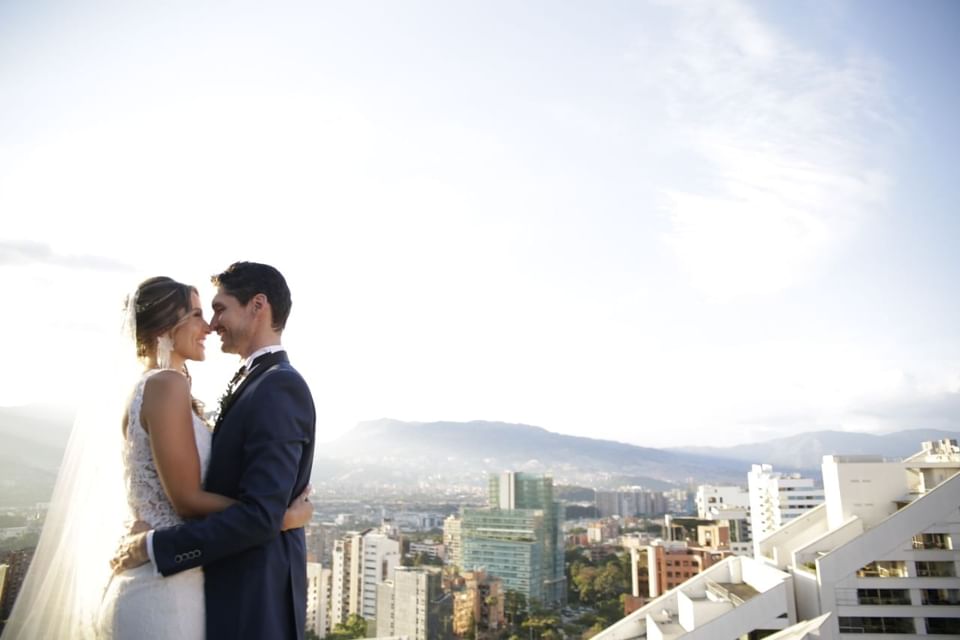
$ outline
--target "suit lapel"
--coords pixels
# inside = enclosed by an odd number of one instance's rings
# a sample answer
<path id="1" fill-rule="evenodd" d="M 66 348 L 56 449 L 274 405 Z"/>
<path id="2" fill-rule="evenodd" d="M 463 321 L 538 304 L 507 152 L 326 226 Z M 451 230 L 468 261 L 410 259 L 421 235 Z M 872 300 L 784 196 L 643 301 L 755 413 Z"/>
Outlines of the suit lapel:
<path id="1" fill-rule="evenodd" d="M 285 350 L 281 350 L 276 352 L 265 354 L 257 358 L 251 365 L 250 371 L 237 387 L 226 403 L 217 420 L 214 431 L 214 435 L 216 435 L 230 410 L 248 386 L 250 384 L 262 374 L 277 364 L 289 362 Z"/>

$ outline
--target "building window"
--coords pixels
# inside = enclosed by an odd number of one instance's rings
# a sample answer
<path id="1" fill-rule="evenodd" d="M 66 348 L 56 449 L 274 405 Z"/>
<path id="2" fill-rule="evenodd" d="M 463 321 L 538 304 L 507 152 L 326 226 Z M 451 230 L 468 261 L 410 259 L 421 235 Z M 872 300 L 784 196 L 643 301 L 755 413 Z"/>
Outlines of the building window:
<path id="1" fill-rule="evenodd" d="M 899 634 L 915 634 L 915 627 L 913 618 L 875 617 L 838 617 L 840 633 L 876 633 Z"/>
<path id="2" fill-rule="evenodd" d="M 911 605 L 909 591 L 905 589 L 857 589 L 857 600 L 859 605 Z"/>
<path id="3" fill-rule="evenodd" d="M 923 605 L 960 605 L 960 589 L 923 589 L 921 593 Z"/>
<path id="4" fill-rule="evenodd" d="M 926 618 L 925 621 L 927 634 L 948 634 L 952 635 L 957 633 L 960 628 L 960 618 Z"/>
<path id="5" fill-rule="evenodd" d="M 906 564 L 902 561 L 874 561 L 861 568 L 857 573 L 857 577 L 879 577 L 883 578 L 894 577 L 907 577 L 906 570 Z"/>
<path id="6" fill-rule="evenodd" d="M 913 537 L 913 549 L 939 549 L 948 550 L 952 549 L 952 541 L 950 535 L 943 533 L 928 533 L 919 535 Z"/>
<path id="7" fill-rule="evenodd" d="M 955 566 L 953 561 L 917 561 L 916 564 L 917 577 L 951 577 L 955 576 Z"/>

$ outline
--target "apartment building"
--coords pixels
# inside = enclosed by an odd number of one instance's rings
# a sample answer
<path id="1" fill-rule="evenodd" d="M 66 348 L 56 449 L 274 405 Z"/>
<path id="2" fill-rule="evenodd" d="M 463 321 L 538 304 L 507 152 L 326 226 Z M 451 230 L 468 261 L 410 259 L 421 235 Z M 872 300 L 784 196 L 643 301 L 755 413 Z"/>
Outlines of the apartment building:
<path id="1" fill-rule="evenodd" d="M 443 592 L 441 571 L 434 567 L 396 567 L 392 573 L 392 577 L 378 585 L 376 624 L 376 637 L 381 638 L 398 636 L 414 640 L 443 640 L 451 635 L 449 630 L 452 614 L 452 596 Z"/>
<path id="2" fill-rule="evenodd" d="M 835 614 L 827 623 L 830 638 L 861 638 L 866 634 L 895 634 L 899 637 L 960 636 L 960 456 L 960 450 L 955 439 L 923 443 L 923 450 L 903 461 L 871 456 L 826 456 L 822 465 L 826 503 L 793 521 L 760 542 L 757 559 L 792 574 L 798 591 L 798 614 L 805 619 L 829 612 Z"/>
<path id="3" fill-rule="evenodd" d="M 332 557 L 330 627 L 338 623 L 344 623 L 350 614 L 357 614 L 371 622 L 376 616 L 377 585 L 388 578 L 400 562 L 400 543 L 374 528 L 359 532 L 352 532 L 335 541 Z"/>
<path id="4" fill-rule="evenodd" d="M 805 478 L 798 474 L 785 474 L 773 471 L 772 465 L 767 464 L 753 465 L 748 475 L 749 511 L 751 531 L 754 544 L 754 554 L 756 554 L 757 542 L 793 519 L 801 516 L 824 502 L 824 491 L 815 487 L 813 478 Z"/>
<path id="5" fill-rule="evenodd" d="M 756 558 L 730 557 L 646 604 L 596 636 L 599 640 L 642 638 L 680 640 L 761 637 L 779 630 L 775 638 L 814 637 L 826 640 L 862 639 L 866 637 L 918 639 L 930 637 L 960 637 L 960 450 L 955 439 L 923 443 L 921 452 L 902 460 L 868 456 L 825 456 L 823 466 L 824 501 L 758 541 Z"/>

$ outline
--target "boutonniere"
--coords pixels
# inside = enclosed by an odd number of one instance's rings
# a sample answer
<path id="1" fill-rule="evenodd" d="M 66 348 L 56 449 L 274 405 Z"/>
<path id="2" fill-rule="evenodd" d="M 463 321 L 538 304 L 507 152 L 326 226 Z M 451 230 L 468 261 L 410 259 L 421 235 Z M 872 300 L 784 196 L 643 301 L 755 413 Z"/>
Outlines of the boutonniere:
<path id="1" fill-rule="evenodd" d="M 235 374 L 229 383 L 227 388 L 219 399 L 216 422 L 219 422 L 224 413 L 231 403 L 235 394 L 236 390 L 247 371 L 246 366 L 242 366 Z"/>

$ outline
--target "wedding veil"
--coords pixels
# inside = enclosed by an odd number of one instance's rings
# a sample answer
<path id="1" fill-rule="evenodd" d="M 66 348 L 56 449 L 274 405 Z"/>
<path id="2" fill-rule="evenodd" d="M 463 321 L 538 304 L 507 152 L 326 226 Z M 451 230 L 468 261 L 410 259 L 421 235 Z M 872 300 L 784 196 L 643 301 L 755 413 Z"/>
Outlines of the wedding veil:
<path id="1" fill-rule="evenodd" d="M 122 459 L 123 439 L 121 423 L 125 406 L 139 374 L 132 341 L 113 340 L 111 345 L 96 350 L 95 362 L 85 363 L 75 383 L 85 385 L 82 408 L 78 411 L 63 459 L 38 545 L 20 592 L 2 635 L 2 640 L 21 640 L 40 638 L 95 638 L 101 600 L 112 574 L 109 562 L 130 522 L 130 515 L 126 500 Z"/>

